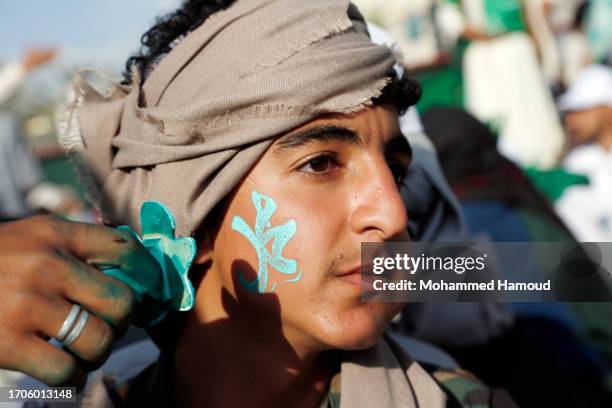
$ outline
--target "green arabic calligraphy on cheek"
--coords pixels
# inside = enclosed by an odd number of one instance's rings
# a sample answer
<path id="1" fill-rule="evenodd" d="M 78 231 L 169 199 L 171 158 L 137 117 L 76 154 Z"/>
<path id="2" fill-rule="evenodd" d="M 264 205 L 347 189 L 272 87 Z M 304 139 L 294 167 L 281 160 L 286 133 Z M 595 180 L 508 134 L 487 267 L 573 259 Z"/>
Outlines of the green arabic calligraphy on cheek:
<path id="1" fill-rule="evenodd" d="M 301 279 L 302 273 L 297 271 L 297 260 L 284 258 L 282 253 L 286 245 L 295 234 L 297 229 L 295 220 L 291 219 L 282 225 L 272 227 L 271 219 L 278 207 L 274 200 L 254 190 L 251 196 L 252 202 L 256 210 L 255 226 L 254 231 L 241 216 L 234 216 L 232 220 L 232 229 L 245 237 L 256 250 L 259 264 L 256 278 L 249 282 L 241 272 L 239 276 L 239 281 L 246 289 L 254 292 L 263 293 L 267 291 L 269 277 L 268 264 L 282 274 L 291 276 L 285 282 L 296 282 Z M 273 293 L 278 283 L 274 283 L 269 291 Z M 272 240 L 271 254 L 268 250 L 267 245 Z"/>

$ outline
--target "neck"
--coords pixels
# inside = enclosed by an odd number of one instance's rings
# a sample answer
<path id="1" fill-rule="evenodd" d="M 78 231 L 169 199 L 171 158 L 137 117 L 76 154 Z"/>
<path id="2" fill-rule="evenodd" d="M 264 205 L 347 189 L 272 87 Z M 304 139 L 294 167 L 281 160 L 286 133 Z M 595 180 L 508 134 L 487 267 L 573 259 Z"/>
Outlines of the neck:
<path id="1" fill-rule="evenodd" d="M 258 318 L 252 307 L 248 309 L 242 305 L 228 292 L 215 282 L 211 275 L 201 283 L 197 293 L 196 308 L 190 315 L 182 331 L 175 355 L 174 377 L 177 403 L 182 406 L 299 406 L 310 407 L 317 406 L 325 396 L 333 371 L 324 352 L 310 352 L 290 343 L 285 337 L 280 322 L 280 309 L 276 317 L 270 312 L 263 318 Z"/>

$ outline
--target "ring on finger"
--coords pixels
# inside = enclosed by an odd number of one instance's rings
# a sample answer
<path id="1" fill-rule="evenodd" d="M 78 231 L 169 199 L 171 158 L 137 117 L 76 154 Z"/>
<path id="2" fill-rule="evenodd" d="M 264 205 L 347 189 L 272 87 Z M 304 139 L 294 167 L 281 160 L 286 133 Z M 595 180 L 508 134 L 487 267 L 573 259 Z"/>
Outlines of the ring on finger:
<path id="1" fill-rule="evenodd" d="M 68 315 L 64 321 L 56 337 L 55 337 L 59 342 L 63 342 L 65 340 L 74 324 L 81 310 L 80 305 L 74 303 Z"/>
<path id="2" fill-rule="evenodd" d="M 87 323 L 90 314 L 78 304 L 74 304 L 63 323 L 56 337 L 57 340 L 67 346 L 73 343 L 82 333 Z"/>

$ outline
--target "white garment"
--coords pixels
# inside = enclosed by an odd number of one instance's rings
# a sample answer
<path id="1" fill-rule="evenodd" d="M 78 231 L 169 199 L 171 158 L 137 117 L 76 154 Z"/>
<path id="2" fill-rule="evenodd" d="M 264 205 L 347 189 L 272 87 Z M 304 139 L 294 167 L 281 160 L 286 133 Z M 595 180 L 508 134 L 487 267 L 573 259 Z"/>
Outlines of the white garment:
<path id="1" fill-rule="evenodd" d="M 577 147 L 569 153 L 564 163 L 565 168 L 570 172 L 587 175 L 590 185 L 578 185 L 567 188 L 555 205 L 555 209 L 579 242 L 612 242 L 612 152 L 605 151 L 598 143 L 584 146 Z"/>
<path id="2" fill-rule="evenodd" d="M 588 42 L 584 33 L 577 30 L 573 30 L 561 34 L 559 37 L 560 50 L 563 64 L 563 82 L 567 88 L 572 85 L 582 70 L 592 63 L 592 57 Z"/>
<path id="3" fill-rule="evenodd" d="M 6 65 L 0 69 L 0 104 L 4 103 L 8 99 L 9 99 L 21 84 L 26 76 L 26 71 L 23 65 L 19 63 L 13 63 Z"/>
<path id="4" fill-rule="evenodd" d="M 477 41 L 471 44 L 466 51 L 464 62 L 464 77 L 467 109 L 482 121 L 494 123 L 500 128 L 499 150 L 504 155 L 523 166 L 532 166 L 547 170 L 555 166 L 561 154 L 565 138 L 558 114 L 551 93 L 547 87 L 539 67 L 535 49 L 527 34 L 515 32 L 491 41 Z"/>
<path id="5" fill-rule="evenodd" d="M 559 97 L 558 104 L 561 111 L 578 111 L 585 110 L 601 106 L 612 106 L 612 68 L 604 65 L 594 64 L 581 70 L 567 92 Z"/>
<path id="6" fill-rule="evenodd" d="M 584 0 L 546 0 L 550 6 L 547 18 L 553 32 L 555 33 L 558 45 L 559 59 L 561 70 L 561 80 L 566 87 L 570 86 L 580 70 L 592 62 L 592 58 L 588 42 L 585 33 L 574 25 L 577 11 L 579 7 L 583 4 Z"/>
<path id="7" fill-rule="evenodd" d="M 16 120 L 12 115 L 0 112 L 0 219 L 13 219 L 27 216 L 30 212 L 26 202 L 26 195 L 40 182 L 42 175 L 39 163 L 32 155 L 19 132 Z"/>
<path id="8" fill-rule="evenodd" d="M 42 176 L 40 167 L 38 162 L 31 154 L 19 131 L 18 123 L 13 113 L 0 111 L 0 218 L 10 219 L 23 217 L 29 215 L 29 210 L 25 201 L 26 194 L 39 182 Z M 26 71 L 22 64 L 9 64 L 0 69 L 0 106 L 10 98 L 22 83 L 26 75 Z"/>
<path id="9" fill-rule="evenodd" d="M 550 0 L 523 0 L 523 5 L 525 9 L 525 15 L 530 32 L 538 46 L 542 70 L 548 83 L 554 85 L 562 80 L 562 71 L 561 58 L 558 41 L 553 31 L 547 15 L 545 13 L 545 3 Z"/>
<path id="10" fill-rule="evenodd" d="M 584 0 L 546 0 L 549 5 L 548 19 L 554 31 L 559 32 L 568 30 L 574 25 L 574 21 L 579 7 L 584 3 Z"/>
<path id="11" fill-rule="evenodd" d="M 491 123 L 500 130 L 498 149 L 501 153 L 523 167 L 533 166 L 542 169 L 549 169 L 556 165 L 561 155 L 565 138 L 552 95 L 547 85 L 544 73 L 540 65 L 534 44 L 529 36 L 522 32 L 512 32 L 490 41 L 475 41 L 470 44 L 464 56 L 463 68 L 466 109 L 483 122 Z M 461 0 L 466 26 L 488 33 L 487 20 L 483 0 Z M 543 33 L 547 33 L 546 23 L 540 13 L 534 13 L 540 0 L 530 0 L 525 6 L 525 13 L 532 13 L 527 19 Z M 549 57 L 550 63 L 550 75 L 555 77 L 555 55 Z"/>

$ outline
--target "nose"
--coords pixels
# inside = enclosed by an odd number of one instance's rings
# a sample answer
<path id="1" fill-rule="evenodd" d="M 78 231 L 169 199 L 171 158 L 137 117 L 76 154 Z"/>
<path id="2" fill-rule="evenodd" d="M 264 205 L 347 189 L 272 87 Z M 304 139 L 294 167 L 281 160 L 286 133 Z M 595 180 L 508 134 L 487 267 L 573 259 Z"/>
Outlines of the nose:
<path id="1" fill-rule="evenodd" d="M 363 172 L 352 196 L 352 206 L 349 221 L 351 229 L 357 234 L 361 236 L 361 241 L 379 242 L 394 239 L 398 239 L 402 236 L 407 237 L 407 226 L 408 220 L 406 208 L 401 197 L 395 180 L 384 158 Z"/>

